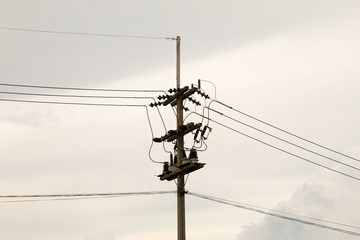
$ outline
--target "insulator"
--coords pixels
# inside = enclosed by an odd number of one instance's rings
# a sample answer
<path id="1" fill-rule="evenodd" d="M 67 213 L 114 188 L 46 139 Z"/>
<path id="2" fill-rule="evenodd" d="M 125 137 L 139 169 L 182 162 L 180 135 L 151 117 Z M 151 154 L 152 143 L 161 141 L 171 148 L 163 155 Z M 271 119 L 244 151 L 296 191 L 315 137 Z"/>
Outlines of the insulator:
<path id="1" fill-rule="evenodd" d="M 198 144 L 200 142 L 201 136 L 199 133 L 200 133 L 200 129 L 198 128 L 196 132 L 194 138 L 194 142 L 195 140 Z"/>
<path id="2" fill-rule="evenodd" d="M 208 140 L 207 139 L 209 135 L 212 130 L 212 128 L 211 128 L 206 125 L 202 131 L 201 137 L 202 136 L 204 140 Z"/>
<path id="3" fill-rule="evenodd" d="M 174 160 L 174 165 L 177 165 L 177 155 L 175 155 Z"/>
<path id="4" fill-rule="evenodd" d="M 168 92 L 172 93 L 173 91 L 174 90 L 170 88 L 168 91 Z"/>
<path id="5" fill-rule="evenodd" d="M 182 150 L 183 158 L 183 159 L 186 158 L 186 154 L 185 150 Z"/>
<path id="6" fill-rule="evenodd" d="M 155 106 L 154 103 L 149 103 L 151 104 L 148 106 L 153 107 Z"/>
<path id="7" fill-rule="evenodd" d="M 161 138 L 153 138 L 153 141 L 158 143 L 162 142 Z"/>
<path id="8" fill-rule="evenodd" d="M 168 162 L 164 162 L 163 169 L 163 173 L 165 174 L 169 172 L 169 163 Z"/>
<path id="9" fill-rule="evenodd" d="M 197 150 L 193 148 L 190 150 L 189 159 L 196 159 L 197 160 L 198 159 Z"/>
<path id="10" fill-rule="evenodd" d="M 174 163 L 173 155 L 174 154 L 170 153 L 170 164 L 173 165 Z"/>
<path id="11" fill-rule="evenodd" d="M 185 107 L 184 108 L 183 107 L 184 111 L 189 111 L 189 108 Z"/>

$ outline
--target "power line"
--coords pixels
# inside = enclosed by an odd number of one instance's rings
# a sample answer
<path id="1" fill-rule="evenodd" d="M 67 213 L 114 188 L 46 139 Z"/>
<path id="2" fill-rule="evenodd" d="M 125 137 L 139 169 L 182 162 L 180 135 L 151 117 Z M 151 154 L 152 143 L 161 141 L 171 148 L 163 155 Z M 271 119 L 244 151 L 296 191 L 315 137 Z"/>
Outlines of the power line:
<path id="1" fill-rule="evenodd" d="M 223 113 L 218 111 L 211 108 L 210 107 L 211 102 L 208 107 L 204 107 L 218 114 L 231 120 L 241 124 L 245 126 L 255 130 L 264 134 L 272 137 L 276 139 L 291 145 L 306 151 L 316 155 L 332 161 L 337 163 L 348 167 L 356 170 L 360 171 L 360 169 L 351 165 L 347 164 L 330 157 L 324 155 L 309 149 L 301 146 L 279 137 L 262 130 L 258 128 L 252 126 L 236 119 L 229 116 Z"/>
<path id="2" fill-rule="evenodd" d="M 259 122 L 275 129 L 292 136 L 304 141 L 305 141 L 319 147 L 332 152 L 340 155 L 347 158 L 360 162 L 360 159 L 355 158 L 335 150 L 315 142 L 285 130 L 281 128 L 264 121 L 250 115 L 246 113 L 236 109 L 219 101 L 215 99 L 212 100 L 230 109 L 243 115 Z"/>
<path id="3" fill-rule="evenodd" d="M 0 99 L 0 101 L 12 102 L 27 103 L 47 104 L 65 105 L 69 105 L 88 106 L 109 107 L 146 107 L 146 105 L 128 104 L 117 104 L 93 103 L 89 103 L 71 102 L 67 102 L 49 101 L 27 100 L 9 99 Z"/>
<path id="4" fill-rule="evenodd" d="M 206 119 L 226 128 L 242 135 L 258 142 L 275 149 L 279 151 L 283 152 L 290 155 L 308 162 L 320 167 L 324 168 L 328 170 L 342 175 L 353 179 L 359 181 L 360 181 L 360 178 L 353 176 L 348 174 L 331 168 L 315 162 L 288 151 L 281 148 L 275 146 L 266 142 L 256 138 L 244 133 L 237 130 L 219 122 L 214 120 L 210 118 L 200 114 L 196 112 L 193 112 L 197 115 Z"/>
<path id="5" fill-rule="evenodd" d="M 152 140 L 154 137 L 154 135 L 152 126 L 147 106 L 146 105 L 126 104 L 110 104 L 90 103 L 69 102 L 45 101 L 27 100 L 7 99 L 0 99 L 0 101 L 14 102 L 27 103 L 48 104 L 69 105 L 88 106 L 109 107 L 145 107 L 148 121 L 150 129 L 152 136 Z M 153 160 L 150 153 L 153 145 L 153 141 L 151 141 L 151 144 L 148 155 L 151 161 L 155 163 L 160 163 L 162 164 L 164 162 L 160 162 Z M 162 120 L 162 117 L 160 111 L 158 110 L 159 113 Z"/>
<path id="6" fill-rule="evenodd" d="M 0 91 L 0 94 L 19 95 L 32 96 L 51 97 L 57 97 L 76 98 L 87 98 L 106 99 L 153 99 L 154 101 L 156 100 L 152 97 L 132 96 L 108 96 L 88 95 L 83 95 L 63 94 L 51 94 L 35 93 L 15 92 L 4 91 Z"/>
<path id="7" fill-rule="evenodd" d="M 202 194 L 187 192 L 187 194 L 200 198 L 232 206 L 260 213 L 262 214 L 280 218 L 309 225 L 319 227 L 325 229 L 339 232 L 350 235 L 356 236 L 360 236 L 360 233 L 346 230 L 329 226 L 317 223 L 304 220 L 298 218 L 290 217 L 270 212 L 268 212 L 252 207 L 224 199 L 214 197 Z M 343 225 L 345 224 L 340 224 Z"/>
<path id="8" fill-rule="evenodd" d="M 83 193 L 71 194 L 42 194 L 20 195 L 2 195 L 1 194 L 0 199 L 23 199 L 21 200 L 17 200 L 1 201 L 1 203 L 19 202 L 42 201 L 47 201 L 70 200 L 90 199 L 95 198 L 103 198 L 116 197 L 131 196 L 150 195 L 169 194 L 176 193 L 176 191 L 148 191 L 146 192 L 126 192 L 118 193 L 120 192 L 114 193 L 87 193 L 81 194 Z"/>
<path id="9" fill-rule="evenodd" d="M 66 90 L 88 91 L 92 91 L 111 92 L 137 92 L 141 93 L 148 92 L 158 92 L 167 93 L 163 90 L 156 90 L 136 89 L 116 89 L 96 88 L 88 88 L 68 87 L 52 86 L 34 85 L 18 84 L 0 83 L 0 86 L 15 87 L 32 88 L 47 89 Z"/>
<path id="10" fill-rule="evenodd" d="M 75 35 L 86 36 L 104 37 L 121 38 L 125 38 L 144 39 L 148 39 L 167 40 L 175 40 L 175 38 L 171 37 L 160 37 L 152 36 L 132 35 L 113 34 L 99 33 L 79 32 L 62 31 L 44 30 L 40 29 L 20 28 L 8 27 L 0 26 L 0 29 L 5 30 L 15 31 L 30 32 L 40 33 L 55 34 Z"/>
<path id="11" fill-rule="evenodd" d="M 360 227 L 358 226 L 351 225 L 342 223 L 335 222 L 333 221 L 325 220 L 317 218 L 300 215 L 283 211 L 266 208 L 250 204 L 233 201 L 220 198 L 217 197 L 216 199 L 220 199 L 226 201 L 230 203 L 240 204 L 246 206 L 252 207 L 254 208 L 261 209 L 272 212 L 284 214 L 302 218 L 304 218 L 321 222 L 328 223 L 341 226 L 353 228 L 360 229 Z"/>
<path id="12" fill-rule="evenodd" d="M 114 107 L 145 107 L 148 121 L 152 136 L 152 140 L 154 137 L 154 135 L 152 126 L 147 106 L 146 105 L 126 104 L 108 104 L 90 103 L 68 102 L 48 101 L 28 100 L 6 99 L 0 99 L 0 101 L 18 102 L 25 103 L 29 103 L 50 104 L 73 105 L 91 106 Z M 58 94 L 48 94 L 34 93 L 12 92 L 8 92 L 0 91 L 0 94 L 26 95 L 34 96 L 53 97 L 65 97 L 88 98 L 114 98 L 137 99 L 152 99 L 155 103 L 155 98 L 151 97 L 133 97 L 111 96 L 107 96 L 85 95 L 80 95 Z M 151 150 L 153 145 L 153 141 L 151 141 L 151 145 L 148 153 L 150 160 L 156 163 L 164 163 L 162 162 L 158 162 L 153 160 L 151 156 Z M 166 132 L 166 126 L 160 111 L 159 111 L 158 107 L 156 107 L 164 127 Z M 165 146 L 163 146 L 165 151 L 166 151 Z"/>

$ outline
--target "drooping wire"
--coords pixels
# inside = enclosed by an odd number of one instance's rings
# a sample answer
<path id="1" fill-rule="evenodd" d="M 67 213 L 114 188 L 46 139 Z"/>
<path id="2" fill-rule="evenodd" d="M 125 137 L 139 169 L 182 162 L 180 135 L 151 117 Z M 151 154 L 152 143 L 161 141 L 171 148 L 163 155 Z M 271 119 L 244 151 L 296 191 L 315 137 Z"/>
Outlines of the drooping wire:
<path id="1" fill-rule="evenodd" d="M 285 153 L 292 156 L 308 162 L 317 166 L 324 168 L 328 170 L 342 175 L 353 179 L 359 181 L 360 181 L 360 178 L 353 176 L 348 174 L 331 168 L 321 164 L 317 163 L 306 158 L 300 156 L 291 152 L 275 146 L 271 144 L 256 138 L 237 130 L 219 122 L 198 113 L 194 112 L 196 114 L 200 116 L 204 116 L 206 119 L 226 128 L 244 136 L 272 148 Z"/>
<path id="2" fill-rule="evenodd" d="M 158 112 L 160 117 L 165 130 L 165 133 L 167 133 L 167 130 L 166 125 L 163 118 L 161 113 L 157 105 L 156 108 Z M 170 154 L 171 152 L 172 151 L 168 151 L 165 147 L 165 143 L 164 141 L 162 142 L 163 148 L 165 152 Z M 154 100 L 155 102 L 155 99 Z"/>
<path id="3" fill-rule="evenodd" d="M 232 206 L 259 213 L 279 218 L 285 219 L 291 221 L 297 222 L 308 225 L 319 227 L 325 229 L 339 232 L 350 235 L 356 236 L 360 236 L 360 233 L 346 230 L 325 225 L 293 217 L 286 216 L 279 214 L 271 212 L 268 212 L 257 208 L 227 200 L 202 194 L 187 192 L 187 194 L 200 198 Z M 344 226 L 346 224 L 340 224 Z M 358 228 L 360 227 L 355 227 Z"/>
<path id="4" fill-rule="evenodd" d="M 250 115 L 246 113 L 236 109 L 219 101 L 215 99 L 214 100 L 214 101 L 228 108 L 245 116 L 259 122 L 275 129 L 292 136 L 299 139 L 307 142 L 314 145 L 324 149 L 342 156 L 356 161 L 360 162 L 360 159 L 355 158 L 330 148 L 310 140 L 285 130 L 281 128 L 264 121 Z"/>
<path id="5" fill-rule="evenodd" d="M 160 164 L 163 164 L 163 162 L 156 161 L 152 159 L 151 155 L 151 151 L 154 143 L 153 141 L 154 137 L 154 134 L 150 118 L 147 106 L 145 106 L 147 116 L 150 129 L 152 137 L 151 139 L 151 143 L 148 153 L 149 158 L 152 162 Z"/>
<path id="6" fill-rule="evenodd" d="M 24 100 L 4 99 L 0 99 L 0 101 L 20 102 L 23 103 L 32 103 L 51 104 L 71 105 L 91 106 L 111 107 L 145 107 L 149 125 L 151 131 L 152 137 L 153 140 L 154 136 L 153 129 L 152 127 L 150 118 L 148 110 L 148 107 L 145 105 L 125 104 L 107 104 L 87 103 L 82 103 L 68 102 L 64 102 L 44 101 Z M 153 141 L 151 141 L 151 143 L 150 148 L 148 154 L 151 161 L 155 163 L 161 163 L 163 162 L 158 162 L 153 160 L 151 156 L 151 152 L 153 145 Z"/>
<path id="7" fill-rule="evenodd" d="M 84 98 L 109 99 L 151 99 L 155 102 L 156 102 L 155 98 L 151 97 L 131 96 L 108 96 L 88 95 L 83 95 L 63 94 L 52 94 L 32 93 L 16 92 L 0 91 L 0 94 L 23 95 L 30 96 L 53 97 L 60 97 L 79 98 Z M 156 105 L 156 108 L 161 119 L 163 125 L 165 129 L 165 132 L 167 132 L 165 123 L 158 107 Z M 165 149 L 164 143 L 163 142 L 163 147 L 166 153 L 171 153 Z"/>
<path id="8" fill-rule="evenodd" d="M 45 101 L 25 100 L 5 99 L 0 99 L 0 101 L 20 102 L 25 103 L 33 103 L 52 104 L 56 104 L 73 105 L 92 106 L 111 107 L 145 107 L 149 125 L 151 132 L 152 136 L 152 140 L 154 137 L 153 129 L 152 127 L 150 118 L 147 106 L 145 105 L 125 104 L 107 104 L 89 103 L 85 103 L 65 102 Z M 151 145 L 148 153 L 150 160 L 154 162 L 155 163 L 161 163 L 163 162 L 158 162 L 153 160 L 151 156 L 151 152 L 153 145 L 153 141 L 151 141 Z M 162 120 L 162 117 L 160 113 L 161 118 Z"/>
<path id="9" fill-rule="evenodd" d="M 172 40 L 175 38 L 171 37 L 158 37 L 150 36 L 132 35 L 112 34 L 98 33 L 78 32 L 63 31 L 45 30 L 40 29 L 20 28 L 8 27 L 0 26 L 0 29 L 5 30 L 15 31 L 30 32 L 40 33 L 55 34 L 76 35 L 85 36 L 106 37 L 125 38 L 146 39 L 168 40 Z"/>
<path id="10" fill-rule="evenodd" d="M 311 153 L 329 160 L 348 167 L 354 169 L 358 171 L 360 171 L 360 168 L 355 167 L 351 165 L 344 163 L 335 159 L 324 155 L 304 147 L 274 135 L 255 127 L 238 120 L 227 115 L 214 109 L 210 108 L 210 107 L 211 102 L 208 107 L 205 107 L 208 109 L 218 114 L 231 120 L 241 124 L 247 127 L 262 133 L 276 139 L 296 147 Z"/>

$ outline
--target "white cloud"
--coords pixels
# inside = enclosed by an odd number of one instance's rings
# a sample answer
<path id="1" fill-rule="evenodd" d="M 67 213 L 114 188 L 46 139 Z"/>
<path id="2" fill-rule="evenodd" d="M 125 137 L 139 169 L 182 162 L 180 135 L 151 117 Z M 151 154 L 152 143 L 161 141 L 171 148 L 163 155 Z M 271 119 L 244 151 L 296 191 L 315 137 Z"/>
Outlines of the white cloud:
<path id="1" fill-rule="evenodd" d="M 360 209 L 358 205 L 360 201 L 360 192 L 355 190 L 359 188 L 359 182 L 354 180 L 343 177 L 322 169 L 315 174 L 311 180 L 304 184 L 301 188 L 294 192 L 293 196 L 289 200 L 278 205 L 275 209 L 277 210 L 324 220 L 360 227 L 360 217 L 358 213 Z M 243 227 L 243 230 L 238 237 L 239 240 L 256 240 L 265 238 L 270 240 L 289 239 L 307 239 L 311 240 L 320 239 L 327 239 L 331 240 L 342 239 L 357 239 L 358 237 L 323 229 L 269 216 L 265 216 L 260 222 Z M 359 229 L 329 223 L 319 222 L 322 224 L 350 231 L 359 232 Z M 343 167 L 336 167 L 343 172 L 347 170 Z M 317 221 L 306 219 L 305 220 L 316 222 Z"/>

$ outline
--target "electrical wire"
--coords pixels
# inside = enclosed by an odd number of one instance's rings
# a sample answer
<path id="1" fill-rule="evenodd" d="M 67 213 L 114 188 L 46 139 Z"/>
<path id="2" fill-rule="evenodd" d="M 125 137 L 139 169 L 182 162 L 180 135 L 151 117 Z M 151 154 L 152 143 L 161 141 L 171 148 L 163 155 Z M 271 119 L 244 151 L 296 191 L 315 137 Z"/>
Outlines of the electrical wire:
<path id="1" fill-rule="evenodd" d="M 341 226 L 358 229 L 360 229 L 360 227 L 358 226 L 351 225 L 342 223 L 335 222 L 333 221 L 325 220 L 317 218 L 300 215 L 283 211 L 272 209 L 262 207 L 250 204 L 237 202 L 220 198 L 216 198 L 219 199 L 221 199 L 225 201 L 246 206 L 253 207 L 259 209 L 261 209 L 272 212 L 284 214 L 301 218 L 304 218 L 321 222 L 328 223 Z"/>
<path id="2" fill-rule="evenodd" d="M 184 186 L 185 186 L 188 180 L 190 174 L 187 174 L 184 184 Z"/>
<path id="3" fill-rule="evenodd" d="M 53 94 L 35 93 L 15 92 L 4 91 L 0 91 L 0 94 L 18 95 L 31 96 L 50 97 L 55 97 L 74 98 L 86 98 L 105 99 L 153 99 L 155 103 L 155 98 L 151 97 L 137 96 L 108 96 L 88 95 L 83 95 L 63 94 Z"/>
<path id="4" fill-rule="evenodd" d="M 72 200 L 92 199 L 99 198 L 121 197 L 128 196 L 152 195 L 167 194 L 176 193 L 176 191 L 149 191 L 147 192 L 126 192 L 118 193 L 120 192 L 112 193 L 101 193 L 67 194 L 42 194 L 20 195 L 0 195 L 0 199 L 23 199 L 21 200 L 14 200 L 0 201 L 1 203 L 20 202 L 46 201 Z"/>
<path id="5" fill-rule="evenodd" d="M 232 206 L 243 209 L 252 211 L 263 214 L 292 221 L 297 222 L 304 224 L 322 228 L 325 229 L 339 232 L 350 235 L 356 236 L 360 236 L 360 233 L 352 231 L 345 230 L 340 228 L 337 228 L 317 223 L 300 219 L 299 218 L 291 217 L 286 216 L 270 212 L 268 212 L 252 207 L 224 199 L 214 197 L 202 194 L 187 192 L 187 194 L 200 198 Z"/>
<path id="6" fill-rule="evenodd" d="M 310 140 L 285 130 L 281 128 L 264 121 L 250 115 L 246 113 L 236 109 L 217 100 L 215 98 L 214 101 L 228 108 L 245 116 L 261 123 L 280 131 L 287 134 L 314 145 L 324 149 L 342 156 L 353 160 L 356 161 L 360 162 L 360 159 L 355 158 L 330 148 Z"/>
<path id="7" fill-rule="evenodd" d="M 52 86 L 36 85 L 16 84 L 4 83 L 0 83 L 0 86 L 14 87 L 31 88 L 48 89 L 63 90 L 67 90 L 86 91 L 91 91 L 110 92 L 138 92 L 142 93 L 147 92 L 152 92 L 150 93 L 158 92 L 167 93 L 163 90 L 157 90 L 137 89 L 116 89 L 96 88 L 88 88 L 68 87 Z"/>
<path id="8" fill-rule="evenodd" d="M 80 98 L 94 98 L 99 99 L 97 98 L 104 99 L 151 99 L 155 102 L 156 102 L 155 98 L 151 97 L 128 96 L 107 96 L 87 95 L 82 95 L 62 94 L 50 94 L 32 93 L 16 92 L 12 92 L 0 91 L 0 94 L 22 95 L 34 96 L 51 97 L 61 97 Z M 167 132 L 165 123 L 163 119 L 162 115 L 158 107 L 156 105 L 156 108 L 161 119 L 163 125 L 165 129 L 165 132 Z M 171 153 L 165 149 L 164 143 L 163 144 L 164 152 Z"/>
<path id="9" fill-rule="evenodd" d="M 286 140 L 275 135 L 269 133 L 258 128 L 252 126 L 236 119 L 229 116 L 223 113 L 218 111 L 211 108 L 210 107 L 211 102 L 208 107 L 205 107 L 208 109 L 218 114 L 231 120 L 241 124 L 247 127 L 255 130 L 269 136 L 286 143 L 306 151 L 316 155 L 332 161 L 337 163 L 348 167 L 356 170 L 360 171 L 360 168 L 355 167 L 351 165 L 344 163 L 335 159 L 324 155 L 299 145 Z"/>
<path id="10" fill-rule="evenodd" d="M 206 82 L 212 84 L 214 88 L 214 91 L 215 95 L 214 93 L 215 97 L 215 100 L 217 100 L 216 93 L 217 89 L 216 91 L 216 85 L 212 82 L 208 80 L 199 79 L 199 81 L 204 82 Z"/>
<path id="11" fill-rule="evenodd" d="M 0 101 L 12 102 L 27 103 L 47 104 L 66 105 L 71 105 L 86 106 L 90 106 L 109 107 L 146 107 L 146 105 L 128 104 L 114 104 L 90 103 L 72 102 L 66 102 L 50 101 L 46 101 L 28 100 L 10 99 L 5 99 L 1 98 Z"/>
<path id="12" fill-rule="evenodd" d="M 328 170 L 342 175 L 353 179 L 359 181 L 360 181 L 360 178 L 353 176 L 348 174 L 331 168 L 315 162 L 308 159 L 300 156 L 291 152 L 275 146 L 266 142 L 256 138 L 244 133 L 237 130 L 219 122 L 198 113 L 194 112 L 197 115 L 202 117 L 202 116 L 217 124 L 226 128 L 242 135 L 256 141 L 265 145 L 272 148 L 285 153 L 292 156 L 308 162 L 320 167 L 324 168 Z"/>
<path id="13" fill-rule="evenodd" d="M 165 133 L 166 135 L 167 131 L 166 125 L 163 118 L 161 113 L 157 105 L 156 108 L 160 117 L 161 120 L 164 128 L 165 129 Z M 171 153 L 171 151 L 168 151 L 165 147 L 165 142 L 163 141 L 162 143 L 164 151 L 167 153 Z M 155 98 L 154 101 L 155 103 Z"/>
<path id="14" fill-rule="evenodd" d="M 153 129 L 151 123 L 150 117 L 149 114 L 148 109 L 146 106 L 146 111 L 149 125 L 152 137 L 151 142 L 151 143 L 148 153 L 149 159 L 153 162 L 159 164 L 163 164 L 163 162 L 156 161 L 152 159 L 151 155 L 151 151 L 154 143 L 153 138 L 154 140 L 154 134 Z"/>
<path id="15" fill-rule="evenodd" d="M 290 132 L 275 126 L 250 115 L 236 109 L 221 102 L 217 100 L 216 93 L 216 85 L 212 82 L 208 80 L 205 80 L 199 79 L 199 81 L 207 82 L 213 85 L 215 90 L 215 99 L 212 99 L 214 100 L 210 102 L 209 107 L 210 107 L 211 102 L 215 101 L 216 102 L 226 107 L 235 111 L 252 119 L 262 123 L 273 128 L 292 136 L 312 144 L 316 146 L 320 147 L 327 150 L 340 155 L 347 158 L 360 162 L 360 159 L 355 158 L 347 155 L 340 152 L 324 146 L 320 144 L 305 138 L 299 136 Z M 327 158 L 330 160 L 334 160 L 335 159 L 331 159 Z M 340 162 L 340 164 L 344 164 L 342 163 Z M 355 168 L 358 170 L 360 169 Z"/>
<path id="16" fill-rule="evenodd" d="M 45 30 L 40 29 L 20 28 L 8 27 L 0 26 L 0 29 L 5 30 L 17 31 L 28 32 L 42 33 L 55 34 L 76 35 L 87 36 L 104 37 L 127 38 L 144 39 L 148 39 L 169 40 L 173 40 L 176 38 L 170 37 L 159 37 L 151 36 L 131 35 L 112 34 L 98 33 L 78 32 L 61 31 Z"/>
<path id="17" fill-rule="evenodd" d="M 152 140 L 154 137 L 153 129 L 152 127 L 150 118 L 147 106 L 145 105 L 125 104 L 107 104 L 89 103 L 85 103 L 65 102 L 45 101 L 25 100 L 5 99 L 0 99 L 0 101 L 20 102 L 23 103 L 32 103 L 51 104 L 71 105 L 91 106 L 111 107 L 145 107 L 148 120 L 152 136 Z M 153 146 L 153 141 L 151 141 L 151 145 L 148 153 L 149 157 L 152 162 L 161 164 L 164 162 L 159 162 L 152 159 L 151 155 L 151 151 Z"/>

